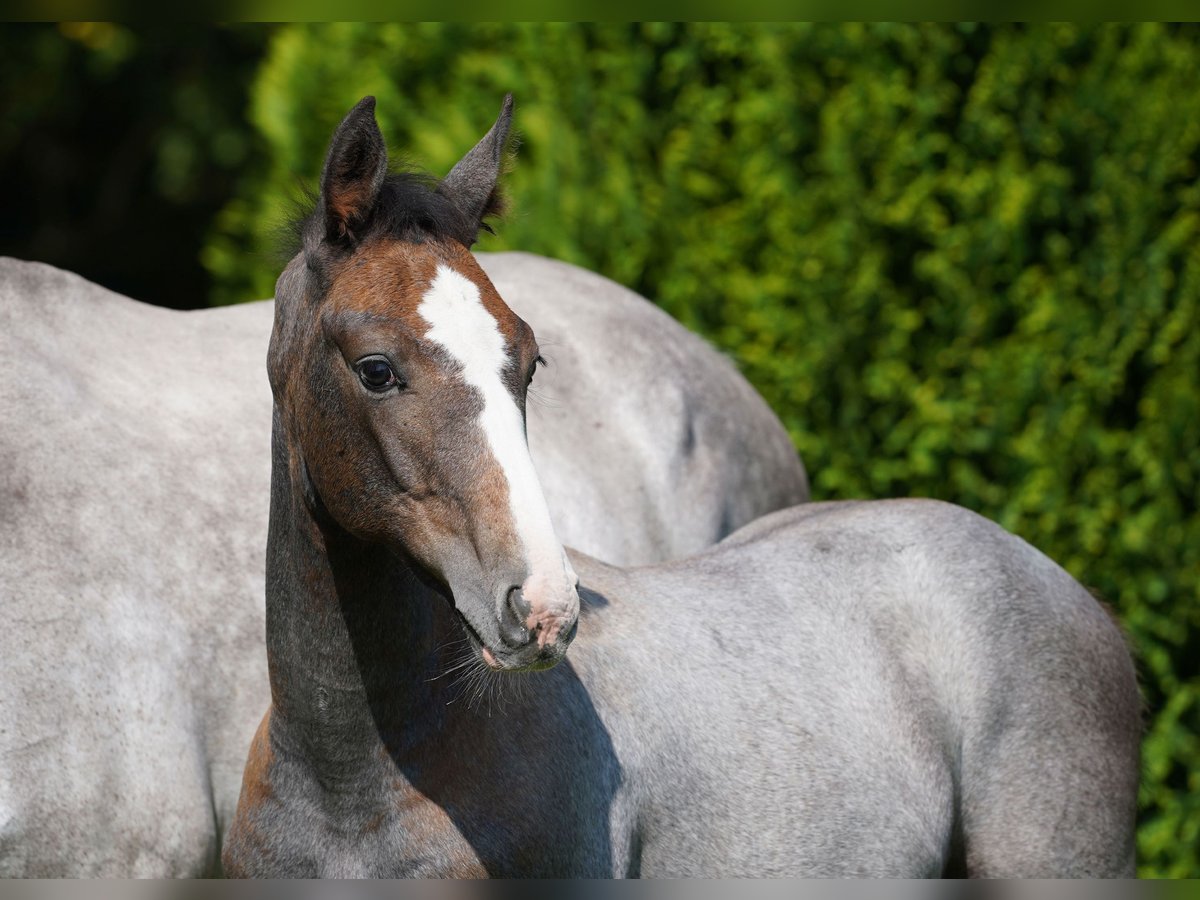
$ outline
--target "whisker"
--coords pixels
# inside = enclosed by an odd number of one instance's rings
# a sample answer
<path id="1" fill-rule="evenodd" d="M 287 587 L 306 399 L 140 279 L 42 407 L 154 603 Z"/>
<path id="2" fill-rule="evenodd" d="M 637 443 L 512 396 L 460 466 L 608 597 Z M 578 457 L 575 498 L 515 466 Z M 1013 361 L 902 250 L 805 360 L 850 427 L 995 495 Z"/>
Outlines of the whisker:
<path id="1" fill-rule="evenodd" d="M 476 668 L 473 672 L 474 677 L 470 699 L 467 704 L 469 709 L 477 710 L 477 706 L 486 683 L 485 680 L 486 675 Z"/>
<path id="2" fill-rule="evenodd" d="M 447 668 L 441 672 L 427 679 L 427 683 L 435 681 L 452 674 L 460 671 L 473 663 L 473 659 L 467 658 Z"/>
<path id="3" fill-rule="evenodd" d="M 459 657 L 458 661 L 447 667 L 440 672 L 426 679 L 427 684 L 459 671 L 471 663 L 474 655 L 471 651 L 465 635 L 460 638 L 448 641 L 439 647 L 437 652 L 438 656 L 445 650 L 445 655 L 453 657 L 456 653 Z"/>
<path id="4" fill-rule="evenodd" d="M 540 406 L 547 408 L 560 408 L 564 406 L 563 401 L 557 397 L 553 397 L 541 390 L 535 388 L 531 385 L 527 390 L 527 396 Z"/>
<path id="5" fill-rule="evenodd" d="M 467 643 L 467 638 L 465 634 L 461 634 L 456 637 L 450 638 L 434 649 L 434 653 L 439 653 L 448 648 L 455 646 L 461 646 Z"/>
<path id="6" fill-rule="evenodd" d="M 456 666 L 457 677 L 448 685 L 447 690 L 458 688 L 458 693 L 451 699 L 447 701 L 447 705 L 457 702 L 470 694 L 478 674 L 478 669 L 484 665 L 472 652 L 460 665 Z M 466 706 L 471 707 L 469 698 Z"/>

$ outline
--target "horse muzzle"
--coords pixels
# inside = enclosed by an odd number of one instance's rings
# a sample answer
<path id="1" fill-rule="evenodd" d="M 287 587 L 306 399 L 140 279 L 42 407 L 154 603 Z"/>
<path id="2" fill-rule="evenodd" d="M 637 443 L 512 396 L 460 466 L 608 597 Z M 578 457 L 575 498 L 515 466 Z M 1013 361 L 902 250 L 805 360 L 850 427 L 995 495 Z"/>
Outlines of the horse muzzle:
<path id="1" fill-rule="evenodd" d="M 577 590 L 574 586 L 563 596 L 548 598 L 538 592 L 528 596 L 523 588 L 513 587 L 508 592 L 501 606 L 499 620 L 500 647 L 492 648 L 482 647 L 481 653 L 486 663 L 495 669 L 510 670 L 534 670 L 548 668 L 558 663 L 564 656 L 577 631 L 579 611 L 579 600 Z"/>

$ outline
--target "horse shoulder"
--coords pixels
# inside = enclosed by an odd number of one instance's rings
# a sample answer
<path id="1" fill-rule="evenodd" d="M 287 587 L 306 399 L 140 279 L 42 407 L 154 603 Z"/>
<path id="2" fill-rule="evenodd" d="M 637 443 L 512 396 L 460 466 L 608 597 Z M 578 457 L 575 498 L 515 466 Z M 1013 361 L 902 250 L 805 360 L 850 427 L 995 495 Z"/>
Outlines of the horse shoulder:
<path id="1" fill-rule="evenodd" d="M 266 870 L 267 864 L 276 856 L 271 839 L 271 829 L 261 828 L 262 820 L 271 814 L 267 807 L 275 796 L 270 774 L 275 760 L 269 736 L 271 713 L 268 709 L 253 737 L 247 757 L 237 809 L 223 848 L 221 861 L 225 876 L 239 878 L 252 877 Z"/>

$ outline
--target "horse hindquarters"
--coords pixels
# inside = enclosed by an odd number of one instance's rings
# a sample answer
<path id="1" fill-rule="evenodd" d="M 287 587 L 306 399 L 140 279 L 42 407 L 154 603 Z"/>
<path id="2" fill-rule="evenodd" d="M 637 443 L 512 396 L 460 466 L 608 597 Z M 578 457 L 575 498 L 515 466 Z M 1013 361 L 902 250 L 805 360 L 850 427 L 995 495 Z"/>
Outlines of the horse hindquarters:
<path id="1" fill-rule="evenodd" d="M 1020 555 L 1010 596 L 1003 596 L 989 625 L 1010 624 L 1009 632 L 996 641 L 1001 651 L 987 654 L 989 683 L 978 692 L 983 701 L 962 727 L 959 822 L 966 873 L 972 877 L 1132 877 L 1142 709 L 1133 665 L 1122 635 L 1104 609 L 1062 569 L 1023 542 L 1005 535 Z"/>
<path id="2" fill-rule="evenodd" d="M 1119 697 L 1106 698 L 1102 680 L 1082 703 L 1039 700 L 1023 711 L 1038 721 L 1037 727 L 1010 727 L 997 736 L 983 735 L 963 751 L 963 791 L 961 809 L 967 874 L 973 877 L 1133 877 L 1138 760 L 1136 694 L 1132 688 Z M 1112 703 L 1112 710 L 1103 711 L 1099 704 Z"/>
<path id="3" fill-rule="evenodd" d="M 702 843 L 692 832 L 675 842 L 673 860 L 654 856 L 663 841 L 647 841 L 643 871 L 693 872 L 720 858 L 724 874 L 881 875 L 908 877 L 962 868 L 971 876 L 1130 875 L 1132 870 L 1141 707 L 1130 655 L 1114 622 L 1079 584 L 1042 554 L 979 515 L 928 500 L 804 506 L 766 518 L 703 556 L 675 565 L 673 584 L 653 570 L 664 607 L 655 618 L 674 627 L 651 630 L 608 622 L 607 657 L 624 645 L 642 648 L 626 667 L 675 732 L 694 736 L 683 771 L 704 770 L 722 792 L 686 791 L 692 820 L 712 823 L 714 809 L 727 813 L 720 827 L 708 828 L 713 850 L 696 854 Z M 659 742 L 672 771 L 679 772 L 678 740 L 653 741 L 654 730 L 639 721 L 619 743 L 635 759 Z M 662 789 L 678 801 L 678 776 L 659 778 Z M 614 687 L 614 708 L 633 702 Z M 671 830 L 688 816 L 672 807 Z M 706 610 L 737 610 L 716 622 Z"/>

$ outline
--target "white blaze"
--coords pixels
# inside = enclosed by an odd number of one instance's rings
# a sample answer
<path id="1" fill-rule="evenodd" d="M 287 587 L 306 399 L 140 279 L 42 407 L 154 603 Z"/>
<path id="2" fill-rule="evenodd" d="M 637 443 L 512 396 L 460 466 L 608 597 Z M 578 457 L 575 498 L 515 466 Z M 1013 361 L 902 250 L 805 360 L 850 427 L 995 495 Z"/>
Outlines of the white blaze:
<path id="1" fill-rule="evenodd" d="M 448 266 L 439 265 L 435 277 L 416 310 L 430 325 L 425 337 L 441 346 L 461 367 L 463 380 L 482 394 L 483 406 L 478 421 L 507 480 L 509 504 L 517 534 L 521 541 L 529 573 L 524 589 L 529 602 L 539 603 L 554 598 L 566 603 L 576 578 L 554 531 L 545 499 L 529 453 L 521 414 L 502 377 L 509 360 L 504 338 L 496 321 L 483 304 L 477 285 Z"/>

